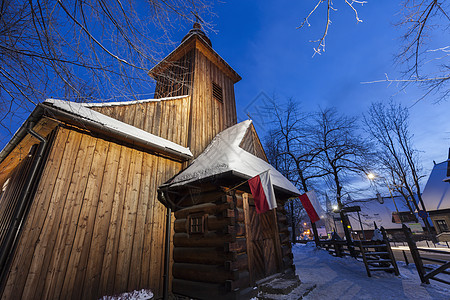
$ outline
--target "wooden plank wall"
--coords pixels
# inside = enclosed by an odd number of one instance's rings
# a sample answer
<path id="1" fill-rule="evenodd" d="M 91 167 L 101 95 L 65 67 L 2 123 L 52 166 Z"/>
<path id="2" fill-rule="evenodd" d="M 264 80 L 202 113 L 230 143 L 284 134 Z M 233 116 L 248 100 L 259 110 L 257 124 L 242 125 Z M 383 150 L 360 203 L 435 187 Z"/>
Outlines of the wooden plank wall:
<path id="1" fill-rule="evenodd" d="M 1 299 L 95 299 L 103 295 L 109 295 L 142 288 L 149 288 L 159 297 L 162 293 L 162 281 L 164 250 L 165 209 L 157 199 L 157 187 L 181 170 L 181 163 L 175 162 L 71 130 L 60 128 L 48 159 L 29 214 L 21 235 Z"/>
<path id="2" fill-rule="evenodd" d="M 268 161 L 265 152 L 254 128 L 253 123 L 248 129 L 246 133 L 239 146 L 243 149 L 252 154 L 262 159 L 267 162 Z"/>
<path id="3" fill-rule="evenodd" d="M 244 210 L 246 229 L 247 251 L 252 281 L 253 285 L 256 281 L 279 272 L 283 270 L 282 265 L 281 248 L 279 240 L 279 235 L 276 217 L 274 210 L 261 214 L 256 213 L 255 203 L 252 196 L 248 194 L 242 194 L 244 205 Z"/>
<path id="4" fill-rule="evenodd" d="M 194 87 L 191 95 L 193 103 L 192 108 L 191 150 L 195 157 L 199 155 L 216 135 L 223 130 L 237 123 L 234 90 L 234 85 L 231 79 L 226 75 L 200 51 L 196 50 L 195 54 L 194 77 Z M 222 103 L 212 97 L 212 82 L 218 84 L 223 90 L 224 101 Z"/>
<path id="5" fill-rule="evenodd" d="M 177 99 L 126 105 L 115 105 L 99 107 L 92 107 L 92 109 L 119 120 L 189 148 L 195 157 L 202 153 L 211 141 L 218 133 L 231 126 L 236 124 L 237 120 L 233 81 L 196 47 L 186 53 L 187 54 L 164 71 L 167 75 L 158 77 L 155 92 L 155 97 L 177 96 L 189 94 L 190 98 Z M 219 85 L 223 91 L 223 103 L 213 98 L 212 91 L 213 82 Z"/>
<path id="6" fill-rule="evenodd" d="M 155 101 L 124 105 L 96 106 L 90 108 L 101 113 L 128 124 L 174 142 L 184 147 L 188 146 L 187 134 L 189 125 L 190 101 L 190 96 L 173 100 Z"/>
<path id="7" fill-rule="evenodd" d="M 278 232 L 279 232 L 279 241 L 281 249 L 282 267 L 285 273 L 291 275 L 295 275 L 295 266 L 293 262 L 292 244 L 291 235 L 288 228 L 289 226 L 287 218 L 287 212 L 284 207 L 285 201 L 281 201 L 277 200 L 277 207 L 276 211 Z"/>

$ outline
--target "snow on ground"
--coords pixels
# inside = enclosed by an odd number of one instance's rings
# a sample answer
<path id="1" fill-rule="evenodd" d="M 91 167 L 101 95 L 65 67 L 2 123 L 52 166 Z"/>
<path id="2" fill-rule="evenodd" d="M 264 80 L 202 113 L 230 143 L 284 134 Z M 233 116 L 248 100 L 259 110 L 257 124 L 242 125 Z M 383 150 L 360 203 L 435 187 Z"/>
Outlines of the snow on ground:
<path id="1" fill-rule="evenodd" d="M 338 258 L 331 255 L 325 250 L 320 249 L 316 249 L 314 243 L 305 244 L 297 244 L 293 246 L 294 262 L 296 266 L 297 273 L 303 283 L 313 283 L 318 286 L 309 294 L 304 299 L 378 299 L 386 300 L 389 299 L 450 299 L 450 286 L 431 280 L 431 284 L 421 284 L 420 280 L 414 265 L 410 263 L 408 267 L 402 262 L 398 263 L 400 272 L 400 276 L 384 272 L 372 272 L 372 277 L 368 277 L 363 262 L 358 261 L 350 257 Z"/>

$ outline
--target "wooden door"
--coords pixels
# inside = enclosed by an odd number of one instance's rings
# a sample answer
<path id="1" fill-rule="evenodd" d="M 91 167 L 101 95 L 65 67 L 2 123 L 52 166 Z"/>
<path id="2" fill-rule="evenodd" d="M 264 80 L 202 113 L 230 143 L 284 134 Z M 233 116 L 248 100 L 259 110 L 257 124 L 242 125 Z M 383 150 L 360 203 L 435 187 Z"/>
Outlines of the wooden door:
<path id="1" fill-rule="evenodd" d="M 250 278 L 253 283 L 261 279 L 276 273 L 280 270 L 281 264 L 281 251 L 277 224 L 276 219 L 276 210 L 269 211 L 263 214 L 257 214 L 253 199 L 247 194 L 243 194 L 243 203 L 245 219 L 247 246 L 247 252 L 249 263 L 249 268 Z"/>

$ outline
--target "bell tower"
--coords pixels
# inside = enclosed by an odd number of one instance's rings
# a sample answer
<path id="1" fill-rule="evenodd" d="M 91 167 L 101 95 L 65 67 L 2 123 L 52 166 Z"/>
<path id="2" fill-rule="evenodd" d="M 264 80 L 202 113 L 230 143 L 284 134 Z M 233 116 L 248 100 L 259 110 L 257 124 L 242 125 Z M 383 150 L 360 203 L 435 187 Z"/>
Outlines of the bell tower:
<path id="1" fill-rule="evenodd" d="M 242 79 L 212 47 L 211 41 L 202 30 L 200 23 L 194 23 L 193 27 L 182 40 L 180 45 L 150 71 L 150 75 L 156 80 L 155 98 L 160 98 L 186 95 L 190 96 L 188 141 L 188 145 L 196 158 L 219 132 L 237 123 L 234 89 L 234 84 Z"/>

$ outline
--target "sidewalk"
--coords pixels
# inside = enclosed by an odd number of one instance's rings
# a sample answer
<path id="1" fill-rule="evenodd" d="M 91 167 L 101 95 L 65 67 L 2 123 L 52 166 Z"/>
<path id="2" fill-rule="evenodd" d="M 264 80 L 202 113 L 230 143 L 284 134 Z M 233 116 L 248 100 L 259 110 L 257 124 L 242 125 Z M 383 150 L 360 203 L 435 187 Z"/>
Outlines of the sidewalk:
<path id="1" fill-rule="evenodd" d="M 312 242 L 305 245 L 301 244 L 293 245 L 294 261 L 296 267 L 297 273 L 303 283 L 313 283 L 318 286 L 309 294 L 303 299 L 378 299 L 382 300 L 393 299 L 450 299 L 450 286 L 433 281 L 430 285 L 421 284 L 420 280 L 413 264 L 406 266 L 403 262 L 399 262 L 399 267 L 401 275 L 399 277 L 385 272 L 374 272 L 372 277 L 368 277 L 363 263 L 350 257 L 340 258 L 333 257 L 324 250 L 317 250 Z"/>

